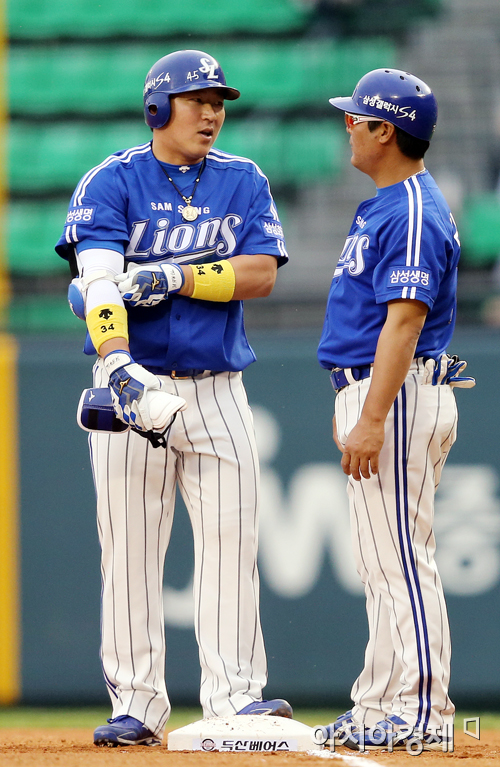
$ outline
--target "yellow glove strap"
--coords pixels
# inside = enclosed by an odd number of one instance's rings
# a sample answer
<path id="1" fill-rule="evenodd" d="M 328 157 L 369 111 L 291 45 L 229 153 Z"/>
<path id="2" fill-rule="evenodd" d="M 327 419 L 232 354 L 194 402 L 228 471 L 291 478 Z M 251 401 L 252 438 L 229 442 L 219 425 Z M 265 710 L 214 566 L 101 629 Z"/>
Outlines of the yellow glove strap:
<path id="1" fill-rule="evenodd" d="M 231 300 L 234 293 L 236 280 L 233 265 L 227 260 L 223 260 L 212 263 L 204 264 L 191 264 L 194 280 L 194 289 L 191 297 L 193 298 L 217 302 L 227 302 Z"/>
<path id="2" fill-rule="evenodd" d="M 125 338 L 128 342 L 128 328 L 127 313 L 124 307 L 116 304 L 104 304 L 92 309 L 87 315 L 86 319 L 88 331 L 95 348 L 98 352 L 100 347 L 104 342 L 113 338 Z"/>

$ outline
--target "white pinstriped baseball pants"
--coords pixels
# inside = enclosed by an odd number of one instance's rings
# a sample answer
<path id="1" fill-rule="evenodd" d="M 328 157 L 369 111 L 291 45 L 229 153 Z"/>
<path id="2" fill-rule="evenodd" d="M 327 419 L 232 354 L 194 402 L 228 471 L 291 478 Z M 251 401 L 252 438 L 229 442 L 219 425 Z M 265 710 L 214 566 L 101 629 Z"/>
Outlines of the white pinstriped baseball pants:
<path id="1" fill-rule="evenodd" d="M 177 482 L 189 513 L 194 539 L 194 582 L 195 628 L 201 667 L 200 699 L 205 717 L 232 715 L 260 696 L 267 679 L 266 660 L 259 616 L 259 581 L 256 561 L 257 553 L 259 472 L 252 418 L 240 373 L 222 373 L 197 379 L 178 380 L 162 377 L 171 391 L 185 398 L 189 408 L 178 414 L 168 436 L 168 448 L 153 448 L 147 440 L 131 432 L 114 435 L 91 433 L 89 442 L 97 496 L 98 525 L 102 554 L 102 666 L 113 706 L 113 717 L 125 714 L 137 718 L 156 734 L 161 734 L 171 711 L 164 678 L 165 645 L 162 591 L 164 559 L 170 539 Z M 105 386 L 108 380 L 99 362 L 95 365 L 95 386 Z"/>
<path id="2" fill-rule="evenodd" d="M 424 385 L 415 360 L 387 418 L 378 475 L 358 482 L 349 477 L 348 492 L 350 504 L 352 540 L 357 568 L 365 587 L 369 632 L 364 667 L 350 692 L 354 703 L 354 718 L 370 728 L 387 715 L 395 714 L 424 731 L 453 722 L 454 707 L 448 695 L 451 649 L 446 606 L 441 583 L 434 558 L 435 542 L 433 531 L 434 496 L 447 455 L 456 437 L 457 412 L 454 394 L 448 385 Z M 359 418 L 370 383 L 369 377 L 338 392 L 335 407 L 338 434 L 342 444 Z"/>

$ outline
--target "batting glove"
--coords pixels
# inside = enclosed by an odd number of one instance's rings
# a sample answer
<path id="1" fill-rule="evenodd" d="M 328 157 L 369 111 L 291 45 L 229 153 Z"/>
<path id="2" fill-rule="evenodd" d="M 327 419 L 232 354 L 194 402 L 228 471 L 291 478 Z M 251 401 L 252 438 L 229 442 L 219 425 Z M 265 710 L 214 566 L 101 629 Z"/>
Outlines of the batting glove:
<path id="1" fill-rule="evenodd" d="M 163 390 L 163 383 L 159 378 L 134 361 L 128 352 L 121 350 L 117 350 L 106 355 L 104 359 L 104 366 L 109 376 L 109 386 L 116 415 L 125 423 L 140 431 L 148 431 L 163 432 L 167 427 L 171 419 L 177 412 L 186 408 L 187 404 L 184 399 Z"/>
<path id="2" fill-rule="evenodd" d="M 459 359 L 458 355 L 453 355 L 452 357 L 448 357 L 448 368 L 444 381 L 452 387 L 465 388 L 472 388 L 476 382 L 473 377 L 463 376 L 459 375 L 467 368 L 467 362 Z"/>
<path id="3" fill-rule="evenodd" d="M 450 356 L 444 353 L 438 360 L 430 359 L 426 361 L 424 368 L 424 383 L 435 385 L 447 384 L 451 387 L 464 388 L 472 388 L 476 383 L 474 378 L 460 375 L 467 366 L 467 362 L 459 359 L 457 355 Z"/>
<path id="4" fill-rule="evenodd" d="M 139 266 L 134 265 L 125 273 L 117 275 L 116 280 L 123 300 L 128 302 L 130 306 L 154 306 L 172 294 L 178 292 L 183 286 L 185 279 L 182 270 L 176 263 L 166 263 L 149 266 L 143 265 Z"/>

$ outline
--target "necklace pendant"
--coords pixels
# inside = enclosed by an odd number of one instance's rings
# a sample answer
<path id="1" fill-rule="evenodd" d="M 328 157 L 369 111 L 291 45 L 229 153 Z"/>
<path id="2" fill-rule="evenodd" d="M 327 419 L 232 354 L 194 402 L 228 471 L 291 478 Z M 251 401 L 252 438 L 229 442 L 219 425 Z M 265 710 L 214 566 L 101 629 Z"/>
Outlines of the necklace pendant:
<path id="1" fill-rule="evenodd" d="M 199 214 L 197 209 L 193 205 L 188 204 L 182 209 L 181 214 L 184 220 L 191 222 L 197 219 Z"/>

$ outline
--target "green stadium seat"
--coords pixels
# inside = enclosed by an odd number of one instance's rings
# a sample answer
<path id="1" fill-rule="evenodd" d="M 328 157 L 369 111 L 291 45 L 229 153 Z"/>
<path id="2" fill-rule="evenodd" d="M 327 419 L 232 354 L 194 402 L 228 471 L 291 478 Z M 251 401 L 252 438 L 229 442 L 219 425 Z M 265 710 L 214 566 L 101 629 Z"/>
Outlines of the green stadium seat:
<path id="1" fill-rule="evenodd" d="M 216 143 L 218 148 L 240 156 L 248 157 L 257 163 L 268 177 L 272 186 L 276 184 L 296 184 L 319 181 L 330 180 L 341 170 L 345 155 L 343 127 L 333 120 L 307 121 L 301 120 L 282 123 L 275 121 L 244 121 L 229 123 L 224 127 Z"/>
<path id="2" fill-rule="evenodd" d="M 86 0 L 84 4 L 67 0 L 10 0 L 8 11 L 9 34 L 12 39 L 34 39 L 72 37 L 95 37 L 102 38 L 126 35 L 140 35 L 217 34 L 223 30 L 225 34 L 241 31 L 249 32 L 278 33 L 302 28 L 312 12 L 312 7 L 290 0 L 246 0 L 242 3 L 231 0 L 133 0 Z"/>
<path id="3" fill-rule="evenodd" d="M 170 46 L 121 44 L 108 47 L 93 45 L 73 45 L 36 47 L 16 46 L 11 49 L 9 83 L 11 112 L 16 115 L 90 114 L 114 117 L 118 113 L 141 113 L 143 84 L 145 76 L 152 63 L 170 50 L 185 46 L 185 42 Z M 324 39 L 316 41 L 293 41 L 211 44 L 189 41 L 193 47 L 209 47 L 210 52 L 222 63 L 228 82 L 241 90 L 242 98 L 229 104 L 230 111 L 252 108 L 270 109 L 327 105 L 328 98 L 334 95 L 351 93 L 357 81 L 365 72 L 378 67 L 393 65 L 396 57 L 395 46 L 384 39 L 352 40 L 347 43 Z"/>
<path id="4" fill-rule="evenodd" d="M 14 274 L 20 274 L 35 273 L 40 275 L 54 273 L 67 273 L 69 278 L 69 269 L 67 263 L 55 253 L 54 246 L 62 232 L 69 200 L 56 202 L 13 202 L 9 205 L 8 216 L 8 233 L 7 244 L 9 269 Z"/>
<path id="5" fill-rule="evenodd" d="M 115 115 L 116 110 L 141 112 L 141 99 L 145 76 L 154 59 L 143 46 L 120 46 L 107 49 L 103 46 L 89 45 L 71 45 L 62 47 L 50 46 L 38 48 L 20 47 L 11 48 L 9 54 L 9 83 L 11 111 L 23 114 L 48 115 L 55 113 L 90 113 Z"/>
<path id="6" fill-rule="evenodd" d="M 343 124 L 331 121 L 323 120 L 312 123 L 306 122 L 302 123 L 302 131 L 299 125 L 287 125 L 286 135 L 284 164 L 288 171 L 288 181 L 306 182 L 323 181 L 329 181 L 339 174 L 345 165 L 348 154 L 348 145 Z"/>
<path id="7" fill-rule="evenodd" d="M 227 81 L 240 89 L 243 95 L 234 105 L 240 108 L 257 106 L 272 109 L 304 105 L 325 106 L 328 98 L 341 93 L 350 94 L 361 76 L 371 69 L 383 66 L 391 66 L 395 60 L 395 47 L 386 40 L 355 40 L 347 42 L 336 42 L 330 39 L 317 40 L 285 41 L 257 45 L 249 43 L 221 48 L 219 58 L 223 65 Z"/>
<path id="8" fill-rule="evenodd" d="M 35 126 L 31 124 L 16 122 L 10 124 L 9 147 L 9 176 L 11 189 L 21 192 L 37 192 L 64 190 L 72 190 L 82 175 L 114 152 L 151 140 L 151 132 L 139 119 L 136 123 L 103 124 L 59 123 Z"/>
<path id="9" fill-rule="evenodd" d="M 68 303 L 64 295 L 43 296 L 15 297 L 8 308 L 8 329 L 12 332 L 78 331 L 81 335 L 82 348 L 85 335 L 85 327 L 82 321 L 75 317 L 69 308 Z"/>
<path id="10" fill-rule="evenodd" d="M 470 198 L 465 204 L 459 224 L 459 232 L 462 246 L 463 262 L 473 266 L 489 266 L 500 258 L 500 197 L 495 193 L 487 193 Z"/>
<path id="11" fill-rule="evenodd" d="M 10 187 L 17 193 L 55 192 L 64 190 L 71 191 L 83 174 L 114 152 L 149 141 L 151 136 L 149 129 L 139 121 L 110 124 L 84 124 L 72 122 L 36 125 L 16 121 L 11 124 L 9 143 Z M 297 120 L 282 122 L 275 120 L 228 120 L 215 145 L 222 150 L 250 158 L 260 165 L 272 183 L 298 183 L 329 178 L 340 170 L 345 146 L 343 125 L 333 118 L 316 121 Z"/>
<path id="12" fill-rule="evenodd" d="M 342 36 L 379 35 L 390 35 L 395 37 L 410 31 L 424 18 L 436 16 L 440 11 L 443 5 L 442 0 L 358 0 L 354 2 L 338 2 L 334 4 L 323 3 L 317 11 L 317 24 L 322 22 L 326 25 L 333 21 L 337 33 Z"/>

